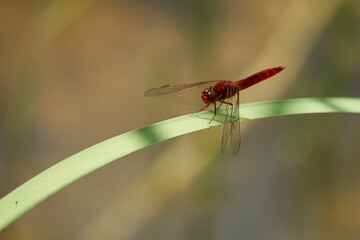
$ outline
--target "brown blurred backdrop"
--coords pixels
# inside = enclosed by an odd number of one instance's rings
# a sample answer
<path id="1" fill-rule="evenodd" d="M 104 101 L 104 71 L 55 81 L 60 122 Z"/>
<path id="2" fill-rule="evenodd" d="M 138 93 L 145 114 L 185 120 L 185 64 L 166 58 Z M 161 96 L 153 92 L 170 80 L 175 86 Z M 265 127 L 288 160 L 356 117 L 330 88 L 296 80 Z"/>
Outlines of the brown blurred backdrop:
<path id="1" fill-rule="evenodd" d="M 194 82 L 218 79 L 236 80 L 266 68 L 284 65 L 288 68 L 277 76 L 241 93 L 242 103 L 268 100 L 307 97 L 360 97 L 360 2 L 355 0 L 278 0 L 272 1 L 168 0 L 98 1 L 90 0 L 20 1 L 1 0 L 0 8 L 0 198 L 30 178 L 67 157 L 108 138 L 169 118 L 197 111 L 194 107 L 159 101 L 142 96 L 147 89 L 177 82 Z M 347 114 L 321 114 L 277 118 L 244 122 L 242 126 L 242 149 L 237 157 L 219 152 L 221 128 L 214 128 L 160 143 L 120 159 L 79 180 L 54 195 L 27 213 L 0 233 L 0 239 L 229 239 L 360 239 L 360 233 L 360 116 Z"/>

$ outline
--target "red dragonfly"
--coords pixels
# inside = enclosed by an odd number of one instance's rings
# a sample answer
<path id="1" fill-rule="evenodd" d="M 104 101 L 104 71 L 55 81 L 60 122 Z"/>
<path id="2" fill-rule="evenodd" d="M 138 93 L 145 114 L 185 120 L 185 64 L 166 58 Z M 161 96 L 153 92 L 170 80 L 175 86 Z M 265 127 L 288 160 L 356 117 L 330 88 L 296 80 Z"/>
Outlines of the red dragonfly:
<path id="1" fill-rule="evenodd" d="M 235 156 L 239 152 L 241 139 L 240 134 L 239 92 L 271 77 L 285 69 L 285 66 L 276 67 L 267 69 L 254 74 L 244 79 L 234 82 L 227 80 L 215 80 L 196 83 L 187 83 L 170 85 L 166 85 L 159 88 L 154 88 L 145 92 L 145 96 L 154 96 L 169 100 L 196 105 L 199 105 L 188 96 L 197 94 L 201 106 L 206 105 L 200 109 L 199 112 L 205 109 L 211 105 L 214 105 L 214 115 L 209 124 L 213 121 L 216 115 L 216 111 L 222 104 L 226 105 L 223 131 L 222 135 L 221 152 L 223 153 L 228 141 L 230 135 L 232 151 Z M 199 96 L 202 91 L 201 98 Z"/>

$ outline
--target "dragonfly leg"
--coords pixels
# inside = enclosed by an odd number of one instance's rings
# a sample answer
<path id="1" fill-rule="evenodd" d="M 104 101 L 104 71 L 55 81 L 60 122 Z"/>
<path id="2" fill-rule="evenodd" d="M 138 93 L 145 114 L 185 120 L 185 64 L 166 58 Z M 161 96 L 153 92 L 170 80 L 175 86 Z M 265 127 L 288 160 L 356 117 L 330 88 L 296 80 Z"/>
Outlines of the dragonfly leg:
<path id="1" fill-rule="evenodd" d="M 222 100 L 218 101 L 222 104 L 222 103 L 227 104 L 232 106 L 233 104 L 231 102 L 221 101 Z"/>
<path id="2" fill-rule="evenodd" d="M 217 107 L 216 106 L 216 102 L 214 102 L 214 115 L 212 119 L 210 120 L 209 124 L 210 126 L 210 124 L 214 119 L 216 116 L 216 111 Z M 211 103 L 208 104 L 204 107 L 197 112 L 200 112 L 207 108 L 210 104 Z"/>
<path id="3" fill-rule="evenodd" d="M 216 116 L 216 111 L 217 107 L 216 106 L 216 102 L 214 102 L 214 115 L 210 122 L 209 121 L 209 126 L 210 124 L 214 119 Z"/>
<path id="4" fill-rule="evenodd" d="M 204 107 L 199 110 L 198 112 L 200 112 L 207 108 L 210 104 L 211 103 L 208 104 Z"/>
<path id="5" fill-rule="evenodd" d="M 223 100 L 219 100 L 219 101 L 222 105 L 223 102 L 225 105 L 230 105 L 231 106 L 230 119 L 232 119 L 232 116 L 233 112 L 232 111 L 233 107 L 233 103 L 224 101 Z M 226 110 L 226 114 L 229 114 L 227 112 Z M 226 116 L 225 118 L 227 118 Z"/>

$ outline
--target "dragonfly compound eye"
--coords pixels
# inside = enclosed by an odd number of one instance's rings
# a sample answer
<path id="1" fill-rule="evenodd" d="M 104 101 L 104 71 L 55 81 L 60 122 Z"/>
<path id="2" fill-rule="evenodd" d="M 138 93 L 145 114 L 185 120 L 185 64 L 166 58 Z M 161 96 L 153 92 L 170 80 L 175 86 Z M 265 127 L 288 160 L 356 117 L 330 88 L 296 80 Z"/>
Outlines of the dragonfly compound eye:
<path id="1" fill-rule="evenodd" d="M 214 91 L 208 88 L 209 89 L 205 89 L 202 93 L 201 97 L 202 99 L 205 104 L 209 104 L 215 102 L 216 99 Z"/>

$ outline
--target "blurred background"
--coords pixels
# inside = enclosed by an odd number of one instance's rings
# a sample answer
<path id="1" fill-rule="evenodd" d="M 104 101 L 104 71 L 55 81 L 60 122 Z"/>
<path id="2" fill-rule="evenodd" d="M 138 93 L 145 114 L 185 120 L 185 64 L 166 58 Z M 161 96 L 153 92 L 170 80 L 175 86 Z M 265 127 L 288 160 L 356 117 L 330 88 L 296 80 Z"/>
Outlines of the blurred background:
<path id="1" fill-rule="evenodd" d="M 117 135 L 166 119 L 199 111 L 197 107 L 165 102 L 142 96 L 147 89 L 173 83 L 222 79 L 237 80 L 266 68 L 284 65 L 288 68 L 275 77 L 240 93 L 242 103 L 270 100 L 307 97 L 360 97 L 360 2 L 355 0 L 276 0 L 272 1 L 188 0 L 146 0 L 103 1 L 85 0 L 25 1 L 1 0 L 0 8 L 0 198 L 35 175 L 64 159 L 90 146 Z M 242 122 L 242 149 L 235 158 L 230 151 L 220 155 L 221 127 L 198 132 L 157 144 L 124 157 L 78 180 L 35 207 L 0 233 L 0 239 L 255 239 L 360 239 L 360 116 L 353 114 L 314 114 Z"/>

